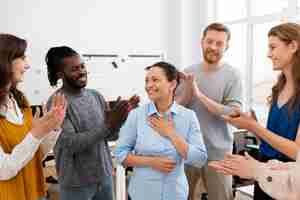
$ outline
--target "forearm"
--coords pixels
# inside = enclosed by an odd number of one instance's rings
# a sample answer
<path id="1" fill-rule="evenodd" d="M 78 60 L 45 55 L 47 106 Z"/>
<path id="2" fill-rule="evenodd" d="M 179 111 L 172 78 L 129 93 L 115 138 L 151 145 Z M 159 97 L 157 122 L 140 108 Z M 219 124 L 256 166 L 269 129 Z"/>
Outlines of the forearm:
<path id="1" fill-rule="evenodd" d="M 4 152 L 0 145 L 0 180 L 8 180 L 16 176 L 19 172 L 19 171 L 23 169 L 34 156 L 34 155 L 38 149 L 41 142 L 41 141 L 35 138 L 29 133 L 27 135 L 20 144 L 16 145 L 13 150 L 10 154 Z"/>
<path id="2" fill-rule="evenodd" d="M 254 123 L 249 129 L 253 132 L 257 134 L 256 135 L 269 144 L 275 149 L 279 151 L 290 158 L 294 160 L 296 160 L 298 151 L 300 147 L 300 145 L 296 143 L 297 142 L 285 138 L 273 133 L 273 132 L 263 127 L 258 123 Z"/>
<path id="3" fill-rule="evenodd" d="M 229 114 L 229 112 L 232 108 L 233 107 L 238 108 L 241 106 L 235 105 L 224 105 L 213 100 L 209 98 L 201 92 L 199 92 L 196 96 L 197 100 L 199 101 L 206 107 L 209 112 L 218 116 L 225 114 Z"/>
<path id="4" fill-rule="evenodd" d="M 176 149 L 179 154 L 180 154 L 182 158 L 186 160 L 187 158 L 188 147 L 188 143 L 186 142 L 184 138 L 179 135 L 175 133 L 173 134 L 169 137 L 169 138 L 172 143 Z"/>
<path id="5" fill-rule="evenodd" d="M 107 135 L 111 134 L 110 130 L 106 128 L 102 129 L 97 129 L 81 132 L 76 132 L 78 133 L 72 132 L 65 132 L 63 131 L 58 140 L 59 143 L 61 147 L 65 149 L 72 154 L 84 151 L 92 146 L 102 140 L 104 140 L 109 136 Z"/>
<path id="6" fill-rule="evenodd" d="M 175 97 L 175 101 L 179 104 L 186 107 L 191 101 L 193 94 L 193 88 L 188 86 L 184 83 L 183 83 L 184 85 L 180 89 L 181 93 L 176 95 Z"/>
<path id="7" fill-rule="evenodd" d="M 122 163 L 124 166 L 141 167 L 151 167 L 151 163 L 153 159 L 153 157 L 147 156 L 140 156 L 129 153 L 125 159 Z"/>

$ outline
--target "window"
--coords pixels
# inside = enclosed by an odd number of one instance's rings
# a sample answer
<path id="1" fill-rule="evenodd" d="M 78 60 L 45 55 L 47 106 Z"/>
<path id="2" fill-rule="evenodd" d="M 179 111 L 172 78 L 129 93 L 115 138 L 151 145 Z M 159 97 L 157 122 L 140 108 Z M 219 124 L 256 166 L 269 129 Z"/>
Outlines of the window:
<path id="1" fill-rule="evenodd" d="M 214 20 L 220 21 L 228 25 L 232 33 L 232 40 L 230 43 L 230 47 L 226 53 L 225 57 L 225 61 L 237 67 L 242 73 L 244 89 L 244 104 L 246 109 L 252 108 L 256 110 L 259 120 L 265 123 L 266 121 L 268 111 L 267 98 L 271 93 L 271 89 L 274 83 L 276 82 L 278 73 L 274 72 L 272 69 L 272 62 L 267 58 L 268 48 L 268 39 L 267 34 L 271 27 L 285 21 L 296 21 L 300 22 L 300 12 L 295 9 L 296 3 L 300 8 L 300 0 L 274 0 L 270 1 L 252 0 L 226 0 L 215 0 L 215 5 L 211 6 L 216 13 L 216 19 Z"/>

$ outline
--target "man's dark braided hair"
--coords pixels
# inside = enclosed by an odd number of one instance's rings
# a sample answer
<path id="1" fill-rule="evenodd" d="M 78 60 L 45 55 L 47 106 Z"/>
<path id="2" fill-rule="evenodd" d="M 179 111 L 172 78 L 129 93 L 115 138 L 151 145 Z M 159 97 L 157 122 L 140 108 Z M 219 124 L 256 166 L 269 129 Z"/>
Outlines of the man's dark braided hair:
<path id="1" fill-rule="evenodd" d="M 65 46 L 60 46 L 58 47 L 54 47 L 50 48 L 46 55 L 45 59 L 46 65 L 47 63 L 48 79 L 49 81 L 51 86 L 56 86 L 59 78 L 58 75 L 58 73 L 63 62 L 63 59 L 67 57 L 77 56 L 79 55 L 76 51 L 69 47 Z"/>

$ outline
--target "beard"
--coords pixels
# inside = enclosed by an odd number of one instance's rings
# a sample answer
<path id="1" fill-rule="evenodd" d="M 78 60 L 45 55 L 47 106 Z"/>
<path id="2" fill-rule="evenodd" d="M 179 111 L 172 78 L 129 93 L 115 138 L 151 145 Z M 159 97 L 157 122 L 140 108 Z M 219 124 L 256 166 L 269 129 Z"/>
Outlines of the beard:
<path id="1" fill-rule="evenodd" d="M 222 59 L 223 53 L 222 55 L 221 51 L 217 51 L 210 49 L 205 49 L 207 50 L 203 50 L 204 59 L 207 63 L 212 64 L 216 64 Z"/>
<path id="2" fill-rule="evenodd" d="M 71 87 L 75 89 L 81 89 L 83 88 L 87 85 L 87 81 L 83 82 L 78 80 L 82 77 L 86 76 L 88 75 L 84 74 L 77 78 L 76 79 L 68 77 L 69 76 L 65 76 L 65 80 L 67 84 Z"/>

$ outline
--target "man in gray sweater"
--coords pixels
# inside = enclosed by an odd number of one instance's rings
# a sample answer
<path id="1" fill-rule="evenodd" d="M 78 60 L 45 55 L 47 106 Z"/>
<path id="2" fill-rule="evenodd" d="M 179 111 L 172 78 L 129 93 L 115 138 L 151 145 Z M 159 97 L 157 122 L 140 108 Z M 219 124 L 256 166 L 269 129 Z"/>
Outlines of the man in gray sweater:
<path id="1" fill-rule="evenodd" d="M 65 119 L 62 126 L 62 130 L 54 149 L 57 170 L 60 187 L 60 200 L 112 200 L 112 162 L 107 141 L 118 137 L 118 130 L 127 116 L 129 107 L 129 102 L 119 100 L 113 108 L 109 110 L 107 104 L 102 95 L 95 90 L 87 89 L 85 87 L 87 83 L 87 70 L 78 53 L 69 47 L 62 46 L 60 47 L 54 47 L 49 50 L 46 56 L 46 60 L 48 72 L 48 78 L 51 86 L 57 85 L 58 79 L 62 79 L 63 86 L 55 92 L 62 92 L 66 97 L 69 103 Z M 51 103 L 51 97 L 48 103 Z"/>
<path id="2" fill-rule="evenodd" d="M 230 113 L 233 109 L 240 109 L 242 100 L 242 87 L 240 75 L 235 68 L 225 63 L 221 62 L 224 53 L 228 47 L 230 36 L 230 32 L 228 28 L 222 24 L 216 23 L 212 23 L 204 30 L 201 42 L 203 57 L 203 61 L 199 64 L 193 65 L 185 69 L 185 74 L 183 74 L 182 84 L 178 88 L 176 99 L 177 102 L 195 111 L 201 126 L 201 130 L 203 134 L 203 138 L 207 149 L 209 161 L 216 160 L 223 160 L 225 153 L 232 153 L 233 141 L 233 135 L 228 128 L 226 122 L 222 119 L 222 115 Z M 190 186 L 191 196 L 194 191 L 196 183 L 201 176 L 207 191 L 209 200 L 233 200 L 232 187 L 232 177 L 221 174 L 212 169 L 206 164 L 201 170 L 187 165 L 186 170 Z"/>

